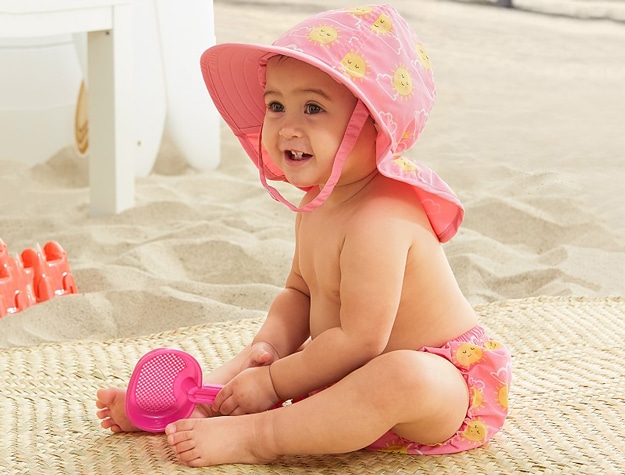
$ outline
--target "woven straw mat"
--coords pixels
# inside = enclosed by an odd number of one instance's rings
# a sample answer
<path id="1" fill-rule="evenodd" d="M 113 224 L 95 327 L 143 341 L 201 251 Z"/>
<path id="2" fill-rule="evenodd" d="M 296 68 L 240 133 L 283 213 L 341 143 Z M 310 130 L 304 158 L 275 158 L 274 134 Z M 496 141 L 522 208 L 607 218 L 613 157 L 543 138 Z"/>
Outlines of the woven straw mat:
<path id="1" fill-rule="evenodd" d="M 284 457 L 270 466 L 228 465 L 199 470 L 178 465 L 163 435 L 131 434 L 113 435 L 101 428 L 95 415 L 94 394 L 99 387 L 125 385 L 137 360 L 146 352 L 160 346 L 177 347 L 193 354 L 207 371 L 231 357 L 252 339 L 261 322 L 255 319 L 205 325 L 137 338 L 105 341 L 76 341 L 0 350 L 0 369 L 2 376 L 0 387 L 0 474 L 124 474 L 298 474 L 302 473 L 347 474 L 477 473 L 482 474 L 545 473 L 625 474 L 625 344 L 625 298 L 582 298 L 540 297 L 492 303 L 477 308 L 482 322 L 494 337 L 507 343 L 513 354 L 513 383 L 510 393 L 510 415 L 502 431 L 486 446 L 460 454 L 441 456 L 412 456 L 362 451 L 344 455 Z"/>

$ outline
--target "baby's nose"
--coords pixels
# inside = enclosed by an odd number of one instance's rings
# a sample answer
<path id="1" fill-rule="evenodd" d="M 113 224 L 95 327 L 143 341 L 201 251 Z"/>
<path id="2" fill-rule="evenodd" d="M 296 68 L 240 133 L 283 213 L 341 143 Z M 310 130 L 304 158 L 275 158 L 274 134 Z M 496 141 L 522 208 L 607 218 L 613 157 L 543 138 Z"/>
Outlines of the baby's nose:
<path id="1" fill-rule="evenodd" d="M 280 136 L 287 139 L 296 138 L 302 137 L 303 131 L 300 123 L 298 119 L 291 117 L 285 117 L 281 125 L 279 132 Z"/>

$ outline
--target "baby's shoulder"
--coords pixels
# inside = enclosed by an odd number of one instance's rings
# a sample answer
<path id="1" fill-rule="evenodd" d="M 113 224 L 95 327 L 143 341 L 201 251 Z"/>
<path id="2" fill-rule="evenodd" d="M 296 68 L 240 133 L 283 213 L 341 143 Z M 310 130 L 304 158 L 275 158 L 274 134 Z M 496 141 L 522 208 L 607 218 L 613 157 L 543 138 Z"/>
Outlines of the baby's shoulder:
<path id="1" fill-rule="evenodd" d="M 381 177 L 366 198 L 362 201 L 361 206 L 359 211 L 366 217 L 370 215 L 378 215 L 380 219 L 395 219 L 398 217 L 406 218 L 410 221 L 416 222 L 420 222 L 427 217 L 419 199 L 413 187 L 405 183 L 389 179 L 385 177 Z"/>
<path id="2" fill-rule="evenodd" d="M 432 240 L 438 243 L 427 216 L 413 188 L 405 184 L 395 181 L 391 183 L 386 183 L 382 186 L 377 187 L 354 208 L 349 218 L 349 223 L 345 223 L 348 231 L 370 236 L 379 234 L 391 240 L 393 236 L 402 236 L 411 240 Z"/>
<path id="3" fill-rule="evenodd" d="M 348 221 L 351 231 L 372 233 L 376 230 L 380 233 L 390 235 L 393 230 L 404 233 L 425 226 L 430 227 L 428 219 L 419 203 L 409 197 L 381 195 L 380 197 L 364 203 L 355 210 Z"/>

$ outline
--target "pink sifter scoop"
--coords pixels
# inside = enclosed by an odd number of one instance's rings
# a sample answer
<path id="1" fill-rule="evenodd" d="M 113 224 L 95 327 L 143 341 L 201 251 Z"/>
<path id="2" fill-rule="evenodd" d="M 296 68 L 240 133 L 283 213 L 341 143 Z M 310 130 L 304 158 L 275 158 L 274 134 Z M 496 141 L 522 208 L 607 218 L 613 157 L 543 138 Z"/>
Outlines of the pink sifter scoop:
<path id="1" fill-rule="evenodd" d="M 169 348 L 158 348 L 147 353 L 137 363 L 131 377 L 127 392 L 125 404 L 126 413 L 130 421 L 139 429 L 150 432 L 163 432 L 167 424 L 189 417 L 198 403 L 204 403 L 211 404 L 222 387 L 221 385 L 202 385 L 202 372 L 198 362 L 193 356 L 180 350 Z"/>

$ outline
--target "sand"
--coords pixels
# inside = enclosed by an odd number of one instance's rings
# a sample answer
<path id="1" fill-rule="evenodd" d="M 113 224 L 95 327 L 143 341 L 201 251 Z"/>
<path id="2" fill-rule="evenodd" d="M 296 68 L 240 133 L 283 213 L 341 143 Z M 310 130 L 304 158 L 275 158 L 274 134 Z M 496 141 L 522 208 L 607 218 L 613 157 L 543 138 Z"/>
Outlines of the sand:
<path id="1" fill-rule="evenodd" d="M 625 138 L 623 118 L 625 102 L 625 24 L 615 21 L 595 21 L 466 3 L 417 0 L 390 0 L 410 21 L 428 47 L 437 80 L 438 98 L 424 135 L 409 154 L 437 170 L 463 200 L 466 208 L 466 221 L 457 236 L 444 247 L 461 286 L 472 304 L 542 295 L 625 296 Z M 0 347 L 25 346 L 54 341 L 135 336 L 201 323 L 262 316 L 284 281 L 293 249 L 293 213 L 268 197 L 259 183 L 255 169 L 229 131 L 222 128 L 222 161 L 217 170 L 193 171 L 165 137 L 152 175 L 137 179 L 136 207 L 114 216 L 90 217 L 86 159 L 78 157 L 70 146 L 37 166 L 29 167 L 16 157 L 0 160 L 0 235 L 13 254 L 54 239 L 66 249 L 80 293 L 56 298 L 0 319 Z M 250 2 L 217 0 L 215 6 L 217 41 L 268 42 L 295 22 L 317 11 L 335 6 L 338 2 L 320 1 L 308 4 L 292 0 Z"/>

